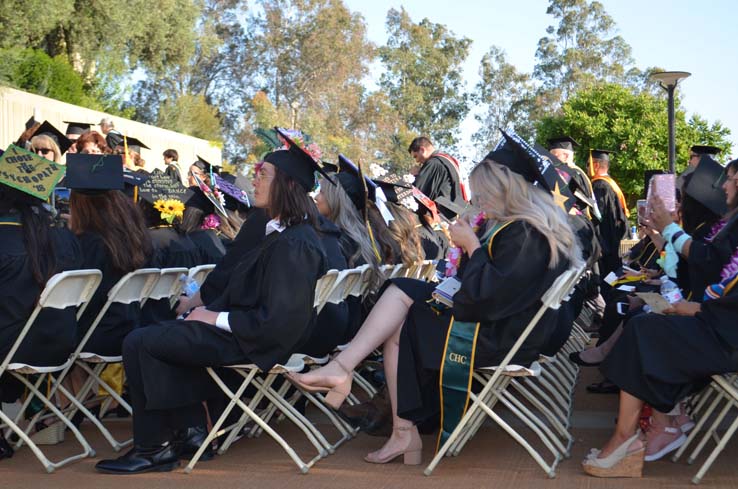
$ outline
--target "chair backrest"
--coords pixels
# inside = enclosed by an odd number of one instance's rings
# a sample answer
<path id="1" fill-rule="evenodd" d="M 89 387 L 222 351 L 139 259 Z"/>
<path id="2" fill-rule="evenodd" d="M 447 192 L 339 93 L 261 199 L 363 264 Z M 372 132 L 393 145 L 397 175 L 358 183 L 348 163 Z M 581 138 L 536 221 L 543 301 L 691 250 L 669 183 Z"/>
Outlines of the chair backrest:
<path id="1" fill-rule="evenodd" d="M 348 296 L 361 296 L 363 285 L 362 280 L 365 269 L 369 268 L 368 263 L 350 270 L 345 279 L 345 289 L 341 300 L 345 300 Z"/>
<path id="2" fill-rule="evenodd" d="M 359 277 L 354 278 L 355 269 L 345 269 L 340 271 L 333 286 L 325 298 L 325 303 L 331 303 L 336 304 L 342 302 L 347 295 L 347 291 L 350 287 L 353 280 L 358 280 Z"/>
<path id="3" fill-rule="evenodd" d="M 190 268 L 189 273 L 189 277 L 196 281 L 200 286 L 203 284 L 208 274 L 214 270 L 216 266 L 215 264 L 207 264 Z"/>
<path id="4" fill-rule="evenodd" d="M 77 319 L 81 316 L 100 283 L 102 278 L 102 271 L 95 269 L 88 269 L 84 270 L 76 270 L 63 272 L 56 274 L 49 279 L 39 298 L 38 302 L 2 363 L 0 367 L 0 376 L 5 369 L 16 352 L 39 313 L 44 308 L 50 308 L 63 309 L 74 306 L 78 308 Z"/>
<path id="5" fill-rule="evenodd" d="M 159 278 L 151 289 L 148 295 L 141 300 L 141 307 L 149 299 L 156 300 L 167 299 L 178 296 L 183 284 L 178 278 L 182 275 L 188 276 L 189 268 L 165 268 L 160 270 Z"/>
<path id="6" fill-rule="evenodd" d="M 391 278 L 402 277 L 405 270 L 405 268 L 403 264 L 396 264 L 398 265 L 394 265 L 394 267 L 390 273 L 389 278 Z"/>
<path id="7" fill-rule="evenodd" d="M 419 278 L 426 281 L 430 282 L 435 280 L 436 276 L 436 263 L 432 260 L 423 260 Z"/>
<path id="8" fill-rule="evenodd" d="M 324 306 L 327 298 L 333 287 L 339 274 L 338 270 L 333 269 L 326 272 L 326 274 L 317 281 L 316 285 L 314 303 L 314 307 L 316 307 L 318 312 L 320 312 Z"/>

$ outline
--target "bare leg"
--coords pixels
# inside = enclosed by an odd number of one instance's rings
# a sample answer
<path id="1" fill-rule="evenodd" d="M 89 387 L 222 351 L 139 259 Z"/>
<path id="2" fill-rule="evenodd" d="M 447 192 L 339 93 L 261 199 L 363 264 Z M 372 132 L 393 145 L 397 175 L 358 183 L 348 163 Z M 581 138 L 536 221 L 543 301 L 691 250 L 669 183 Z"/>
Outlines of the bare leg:
<path id="1" fill-rule="evenodd" d="M 638 426 L 641 410 L 644 403 L 639 399 L 626 392 L 621 390 L 620 395 L 618 418 L 616 428 L 614 433 L 610 439 L 604 446 L 598 458 L 604 458 L 611 454 L 615 449 L 624 443 L 636 433 Z"/>
<path id="2" fill-rule="evenodd" d="M 390 285 L 379 299 L 359 331 L 346 349 L 336 357 L 337 362 L 332 362 L 322 367 L 305 374 L 293 376 L 301 383 L 306 385 L 332 388 L 346 381 L 347 377 L 355 367 L 377 348 L 394 335 L 399 333 L 413 301 L 396 286 Z"/>
<path id="3" fill-rule="evenodd" d="M 598 363 L 603 361 L 607 356 L 616 343 L 623 331 L 623 325 L 622 322 L 608 339 L 600 345 L 598 346 L 586 349 L 579 353 L 579 357 L 583 360 L 589 363 Z"/>

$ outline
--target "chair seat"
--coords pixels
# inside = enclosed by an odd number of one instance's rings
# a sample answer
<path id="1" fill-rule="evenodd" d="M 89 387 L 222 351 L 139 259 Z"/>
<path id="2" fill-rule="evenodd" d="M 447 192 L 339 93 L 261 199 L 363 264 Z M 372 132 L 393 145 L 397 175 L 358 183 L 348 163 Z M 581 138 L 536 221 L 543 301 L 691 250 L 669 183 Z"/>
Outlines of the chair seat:
<path id="1" fill-rule="evenodd" d="M 286 364 L 275 364 L 269 371 L 269 373 L 280 374 L 291 372 L 301 372 L 304 368 L 305 364 L 301 357 L 297 355 L 292 355 Z M 252 370 L 260 368 L 254 364 L 238 364 L 236 365 L 231 365 L 225 366 L 226 368 Z"/>
<path id="2" fill-rule="evenodd" d="M 82 360 L 91 363 L 119 363 L 123 361 L 122 356 L 109 356 L 99 355 L 95 353 L 89 352 L 83 352 L 78 356 Z"/>
<path id="3" fill-rule="evenodd" d="M 299 353 L 295 354 L 301 358 L 305 365 L 324 365 L 330 361 L 330 355 L 326 355 L 322 357 L 315 357 L 305 354 Z"/>
<path id="4" fill-rule="evenodd" d="M 518 377 L 519 376 L 538 376 L 542 374 L 541 365 L 537 362 L 533 362 L 530 367 L 526 367 L 519 365 L 510 364 L 504 369 L 503 375 Z M 498 366 L 492 366 L 488 367 L 483 367 L 477 368 L 474 370 L 485 372 L 493 371 L 497 370 Z"/>
<path id="5" fill-rule="evenodd" d="M 71 358 L 63 364 L 54 366 L 34 366 L 22 363 L 12 363 L 8 364 L 7 370 L 22 374 L 39 374 L 56 372 L 61 371 L 71 364 Z"/>

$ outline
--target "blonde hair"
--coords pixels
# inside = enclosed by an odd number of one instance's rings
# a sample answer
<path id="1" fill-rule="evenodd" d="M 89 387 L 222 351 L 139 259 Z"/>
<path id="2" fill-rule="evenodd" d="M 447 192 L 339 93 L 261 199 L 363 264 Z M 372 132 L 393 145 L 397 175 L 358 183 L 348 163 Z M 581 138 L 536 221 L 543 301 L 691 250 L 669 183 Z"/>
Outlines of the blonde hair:
<path id="1" fill-rule="evenodd" d="M 61 151 L 57 143 L 50 137 L 44 134 L 35 136 L 30 140 L 31 146 L 31 151 L 35 152 L 37 148 L 44 147 L 51 148 L 54 154 L 53 161 L 56 163 L 61 163 Z"/>
<path id="2" fill-rule="evenodd" d="M 539 231 L 548 242 L 550 250 L 549 268 L 556 267 L 561 256 L 568 258 L 571 266 L 578 266 L 581 262 L 581 251 L 579 245 L 563 210 L 557 206 L 549 193 L 529 183 L 520 175 L 512 171 L 507 167 L 497 163 L 490 159 L 485 159 L 474 167 L 469 177 L 470 185 L 477 204 L 481 206 L 492 222 L 522 221 Z"/>
<path id="3" fill-rule="evenodd" d="M 408 267 L 419 262 L 424 260 L 425 256 L 421 243 L 421 240 L 415 225 L 419 222 L 415 214 L 409 210 L 401 206 L 388 202 L 387 207 L 390 211 L 394 219 L 390 222 L 389 227 L 390 233 L 399 244 L 402 257 L 403 264 Z"/>

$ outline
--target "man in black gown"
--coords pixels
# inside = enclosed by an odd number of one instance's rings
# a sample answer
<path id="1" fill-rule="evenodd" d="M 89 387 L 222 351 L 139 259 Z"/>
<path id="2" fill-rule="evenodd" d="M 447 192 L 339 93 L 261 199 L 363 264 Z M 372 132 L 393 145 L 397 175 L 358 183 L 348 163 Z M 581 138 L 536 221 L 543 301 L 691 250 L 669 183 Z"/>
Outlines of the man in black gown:
<path id="1" fill-rule="evenodd" d="M 443 196 L 459 206 L 464 207 L 467 200 L 461 179 L 458 163 L 451 156 L 436 150 L 431 142 L 427 137 L 422 136 L 414 139 L 409 147 L 408 151 L 420 166 L 420 170 L 413 185 L 435 202 L 439 196 Z M 442 207 L 441 212 L 449 219 L 454 218 L 456 213 Z"/>
<path id="2" fill-rule="evenodd" d="M 592 182 L 594 194 L 601 216 L 601 221 L 599 225 L 600 242 L 602 250 L 602 256 L 599 262 L 600 276 L 604 278 L 611 272 L 619 268 L 622 264 L 620 256 L 620 241 L 627 236 L 628 226 L 628 212 L 622 192 L 617 184 L 608 174 L 610 163 L 610 155 L 613 151 L 601 150 L 591 150 L 594 175 Z"/>

